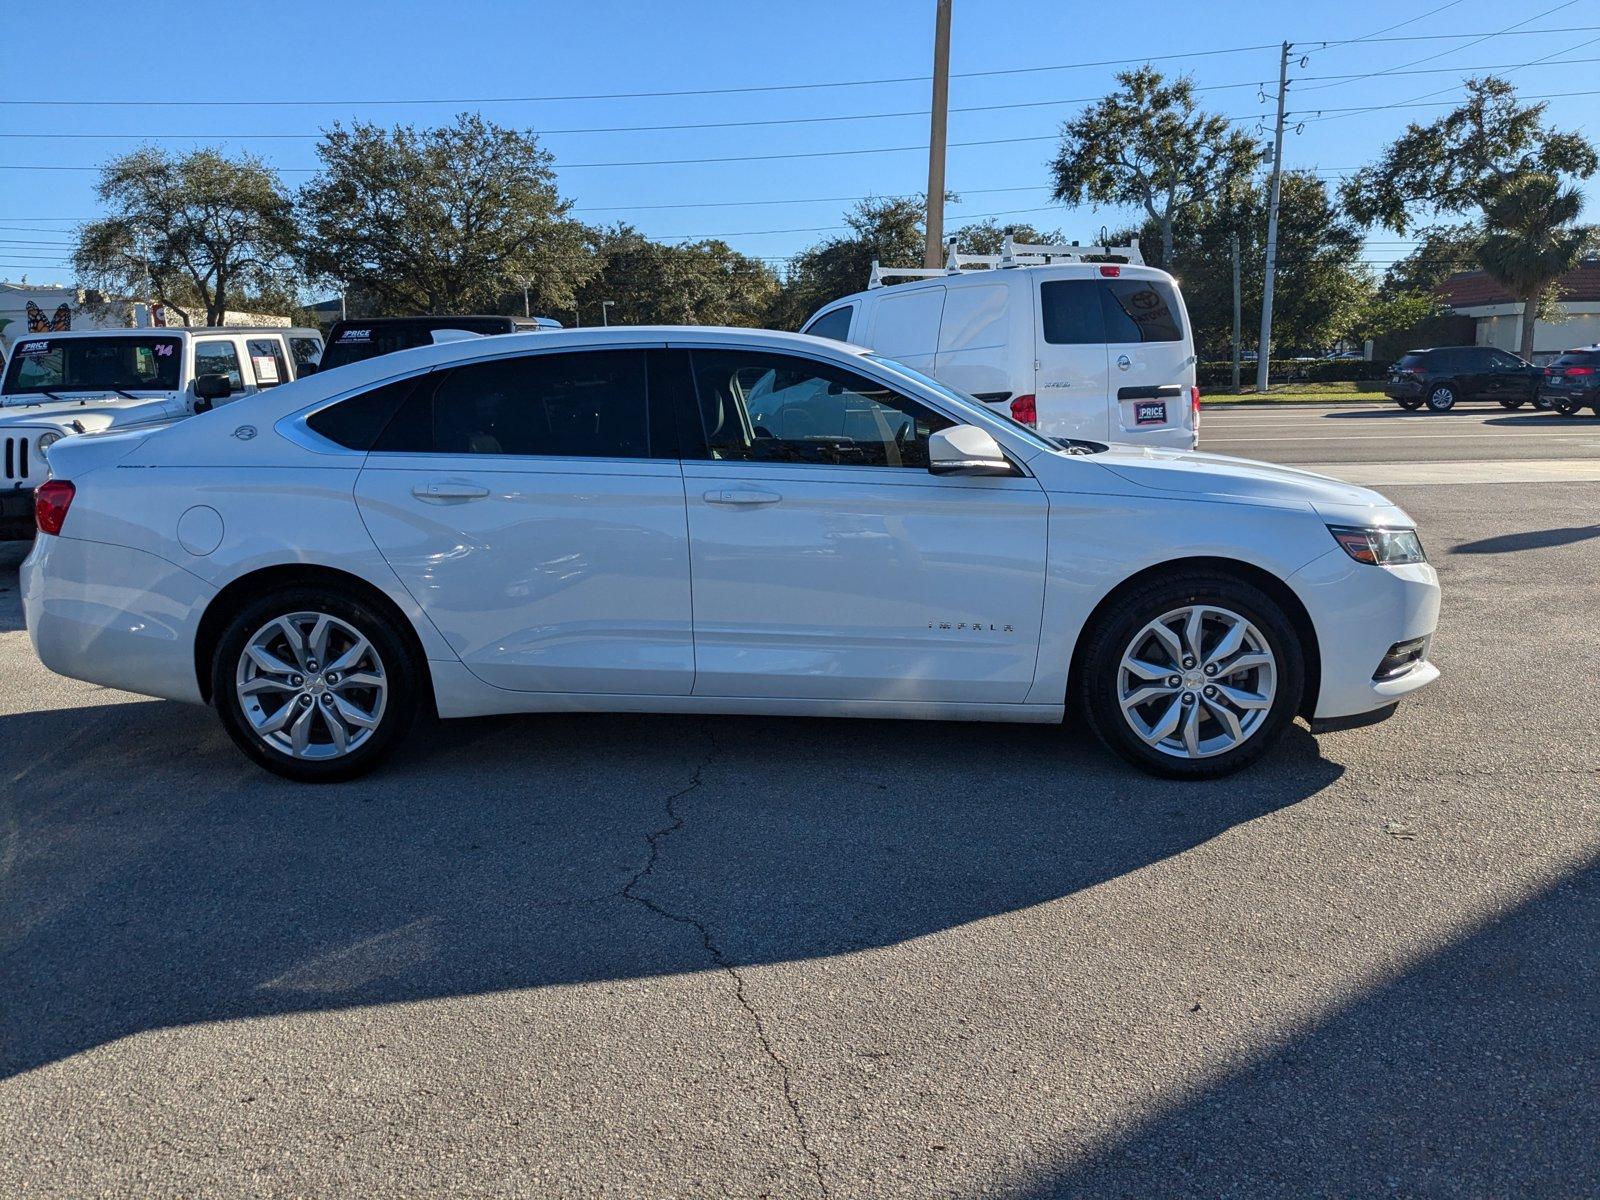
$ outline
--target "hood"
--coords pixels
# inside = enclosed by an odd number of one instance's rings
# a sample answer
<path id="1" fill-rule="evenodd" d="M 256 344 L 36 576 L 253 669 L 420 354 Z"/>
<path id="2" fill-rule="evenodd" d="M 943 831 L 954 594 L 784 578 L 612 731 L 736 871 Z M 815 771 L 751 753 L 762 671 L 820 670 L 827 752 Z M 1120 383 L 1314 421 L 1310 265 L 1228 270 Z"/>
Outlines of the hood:
<path id="1" fill-rule="evenodd" d="M 43 396 L 6 396 L 0 407 L 0 424 L 50 424 L 72 432 L 93 432 L 110 428 L 144 424 L 186 414 L 187 404 L 182 392 L 149 393 L 130 399 L 116 393 L 67 393 L 59 402 Z M 83 428 L 74 429 L 74 421 Z"/>
<path id="2" fill-rule="evenodd" d="M 1114 446 L 1091 460 L 1128 482 L 1149 490 L 1197 498 L 1227 498 L 1248 501 L 1304 504 L 1315 509 L 1392 509 L 1391 502 L 1375 491 L 1311 472 L 1250 460 L 1200 452 Z"/>

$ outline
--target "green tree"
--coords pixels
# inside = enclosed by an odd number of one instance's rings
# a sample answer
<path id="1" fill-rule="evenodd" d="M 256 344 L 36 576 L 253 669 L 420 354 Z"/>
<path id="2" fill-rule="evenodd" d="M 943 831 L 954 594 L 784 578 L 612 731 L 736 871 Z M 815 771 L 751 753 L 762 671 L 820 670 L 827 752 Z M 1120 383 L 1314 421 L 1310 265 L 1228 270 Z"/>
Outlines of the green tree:
<path id="1" fill-rule="evenodd" d="M 1422 211 L 1470 214 L 1483 210 L 1513 179 L 1532 173 L 1589 177 L 1598 168 L 1595 149 L 1581 134 L 1555 131 L 1543 122 L 1547 104 L 1519 104 L 1512 84 L 1490 75 L 1467 80 L 1467 102 L 1429 125 L 1411 124 L 1376 163 L 1351 176 L 1342 190 L 1345 209 L 1365 225 L 1382 225 L 1404 235 Z"/>
<path id="2" fill-rule="evenodd" d="M 1275 342 L 1286 350 L 1323 350 L 1348 334 L 1375 283 L 1361 263 L 1363 233 L 1340 210 L 1323 181 L 1312 172 L 1288 172 L 1283 175 L 1280 211 L 1278 269 L 1274 308 Z M 1230 348 L 1232 329 L 1232 283 L 1230 235 L 1237 233 L 1240 243 L 1242 324 L 1248 346 L 1254 342 L 1251 332 L 1259 327 L 1265 260 L 1265 239 L 1268 181 L 1264 177 L 1234 183 L 1222 193 L 1186 211 L 1173 229 L 1178 271 L 1198 348 L 1203 356 L 1225 356 Z M 1115 243 L 1139 234 L 1143 245 L 1159 244 L 1155 222 L 1147 221 L 1144 227 L 1112 235 Z"/>
<path id="3" fill-rule="evenodd" d="M 1394 291 L 1379 289 L 1366 296 L 1355 310 L 1347 335 L 1357 341 L 1374 340 L 1413 329 L 1439 315 L 1442 310 L 1439 300 L 1431 292 L 1418 290 Z"/>
<path id="4" fill-rule="evenodd" d="M 1557 282 L 1577 265 L 1591 241 L 1591 231 L 1575 226 L 1582 209 L 1582 199 L 1578 191 L 1548 173 L 1532 173 L 1510 178 L 1484 208 L 1486 233 L 1478 257 L 1487 273 L 1523 303 L 1519 353 L 1530 362 L 1534 348 L 1535 322 L 1542 307 L 1553 300 Z"/>
<path id="5" fill-rule="evenodd" d="M 999 223 L 992 217 L 968 224 L 955 231 L 959 251 L 976 254 L 1000 254 L 1005 237 L 1009 236 L 1018 244 L 1060 243 L 1066 239 L 1058 230 L 1041 231 L 1026 223 Z"/>
<path id="6" fill-rule="evenodd" d="M 629 225 L 620 224 L 590 233 L 597 269 L 577 292 L 580 309 L 598 319 L 602 301 L 612 301 L 607 318 L 614 324 L 689 324 L 762 326 L 778 292 L 777 276 L 765 263 L 732 250 L 726 243 L 715 239 L 671 246 L 650 240 Z"/>
<path id="7" fill-rule="evenodd" d="M 1191 78 L 1184 75 L 1170 81 L 1149 65 L 1118 74 L 1120 89 L 1091 106 L 1062 127 L 1060 146 L 1051 164 L 1055 199 L 1062 202 L 1125 205 L 1141 208 L 1156 232 L 1168 270 L 1176 261 L 1176 228 L 1186 213 L 1249 177 L 1266 156 L 1261 144 L 1240 130 L 1233 129 L 1225 117 L 1198 110 Z"/>
<path id="8" fill-rule="evenodd" d="M 781 328 L 798 328 L 818 307 L 841 296 L 866 288 L 872 261 L 876 260 L 885 265 L 920 265 L 924 242 L 925 201 L 920 197 L 886 197 L 861 200 L 844 218 L 850 233 L 824 241 L 798 255 L 791 261 L 773 312 L 773 324 Z"/>
<path id="9" fill-rule="evenodd" d="M 1479 221 L 1462 224 L 1430 226 L 1417 231 L 1418 240 L 1414 249 L 1387 269 L 1382 287 L 1386 294 L 1401 294 L 1407 292 L 1431 292 L 1452 275 L 1473 269 L 1478 263 L 1478 252 L 1485 234 Z"/>
<path id="10" fill-rule="evenodd" d="M 420 130 L 408 125 L 387 130 L 371 124 L 333 125 L 317 148 L 323 170 L 303 188 L 298 201 L 305 229 L 304 260 L 308 275 L 341 282 L 369 302 L 375 314 L 473 312 L 505 303 L 514 292 L 519 303 L 524 278 L 534 312 L 570 311 L 577 288 L 594 268 L 582 225 L 569 218 L 570 204 L 558 195 L 551 155 L 540 147 L 535 133 L 501 127 L 475 114 L 461 114 L 451 126 Z"/>
<path id="11" fill-rule="evenodd" d="M 216 149 L 201 149 L 177 156 L 156 148 L 144 148 L 111 160 L 101 170 L 96 193 L 111 214 L 79 228 L 73 266 L 81 282 L 106 293 L 150 297 L 184 311 L 203 308 L 207 325 L 220 325 L 228 308 L 248 293 L 277 307 L 292 301 L 296 288 L 292 252 L 296 236 L 292 204 L 277 176 L 261 159 L 246 155 L 232 160 Z"/>

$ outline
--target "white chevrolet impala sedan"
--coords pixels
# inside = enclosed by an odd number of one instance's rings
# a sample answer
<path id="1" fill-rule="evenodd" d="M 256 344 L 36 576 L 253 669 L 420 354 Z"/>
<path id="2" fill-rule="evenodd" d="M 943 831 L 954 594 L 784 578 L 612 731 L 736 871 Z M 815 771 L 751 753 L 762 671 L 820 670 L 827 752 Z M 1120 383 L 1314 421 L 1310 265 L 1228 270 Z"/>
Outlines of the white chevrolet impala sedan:
<path id="1" fill-rule="evenodd" d="M 214 707 L 239 748 L 265 768 L 302 781 L 348 778 L 373 767 L 400 743 L 422 709 L 442 716 L 586 710 L 1088 723 L 1110 747 L 1144 769 L 1180 777 L 1220 776 L 1261 756 L 1298 714 L 1318 730 L 1376 722 L 1438 675 L 1427 654 L 1439 609 L 1438 581 L 1407 515 L 1376 493 L 1312 474 L 1199 453 L 1055 442 L 898 363 L 834 341 L 765 331 L 632 327 L 512 335 L 422 347 L 315 375 L 159 430 L 67 438 L 51 449 L 51 478 L 37 493 L 38 540 L 22 571 L 26 620 L 36 652 L 51 670 L 115 688 Z"/>

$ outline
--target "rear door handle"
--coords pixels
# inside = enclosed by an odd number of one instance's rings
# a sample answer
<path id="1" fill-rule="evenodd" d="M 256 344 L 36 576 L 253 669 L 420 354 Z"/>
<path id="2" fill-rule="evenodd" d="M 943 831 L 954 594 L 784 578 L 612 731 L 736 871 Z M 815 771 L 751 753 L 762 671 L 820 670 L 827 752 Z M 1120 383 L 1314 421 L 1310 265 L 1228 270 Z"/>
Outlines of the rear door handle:
<path id="1" fill-rule="evenodd" d="M 776 503 L 781 500 L 780 494 L 754 489 L 720 489 L 704 492 L 704 499 L 707 503 L 733 505 L 756 506 Z"/>
<path id="2" fill-rule="evenodd" d="M 465 501 L 481 499 L 489 496 L 489 489 L 480 486 L 455 482 L 444 482 L 440 483 L 419 484 L 412 488 L 413 495 L 420 499 L 434 501 Z"/>

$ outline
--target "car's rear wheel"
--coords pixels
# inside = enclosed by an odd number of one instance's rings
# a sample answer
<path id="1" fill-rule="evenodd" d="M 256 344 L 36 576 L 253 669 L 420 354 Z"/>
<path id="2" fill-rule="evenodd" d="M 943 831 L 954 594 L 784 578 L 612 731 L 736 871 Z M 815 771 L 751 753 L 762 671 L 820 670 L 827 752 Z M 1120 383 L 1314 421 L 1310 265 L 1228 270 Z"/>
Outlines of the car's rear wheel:
<path id="1" fill-rule="evenodd" d="M 1434 412 L 1448 412 L 1456 405 L 1457 396 L 1453 388 L 1447 385 L 1439 385 L 1431 390 L 1428 395 L 1426 401 L 1428 408 Z"/>
<path id="2" fill-rule="evenodd" d="M 1554 405 L 1552 397 L 1540 395 L 1533 398 L 1533 406 L 1536 410 L 1549 411 Z"/>
<path id="3" fill-rule="evenodd" d="M 1401 408 L 1407 411 L 1414 411 L 1420 408 L 1424 401 L 1419 397 L 1417 398 L 1407 398 L 1399 399 L 1397 402 Z"/>
<path id="4" fill-rule="evenodd" d="M 1552 400 L 1552 406 L 1555 411 L 1565 416 L 1572 416 L 1577 414 L 1583 406 L 1580 402 L 1563 399 Z"/>
<path id="5" fill-rule="evenodd" d="M 1254 585 L 1225 574 L 1189 572 L 1154 579 L 1121 597 L 1088 628 L 1078 675 L 1079 697 L 1093 730 L 1117 753 L 1147 771 L 1175 778 L 1213 778 L 1235 772 L 1259 758 L 1282 733 L 1299 708 L 1304 682 L 1304 654 L 1291 622 L 1278 603 Z"/>
<path id="6" fill-rule="evenodd" d="M 1509 410 L 1520 409 L 1526 403 L 1526 399 L 1501 399 L 1499 402 L 1501 406 Z"/>
<path id="7" fill-rule="evenodd" d="M 389 619 L 364 601 L 331 588 L 296 586 L 282 589 L 249 603 L 231 619 L 218 642 L 212 673 L 213 696 L 226 730 L 249 757 L 272 772 L 300 781 L 329 782 L 352 778 L 373 769 L 390 751 L 415 720 L 422 678 L 414 653 Z"/>

